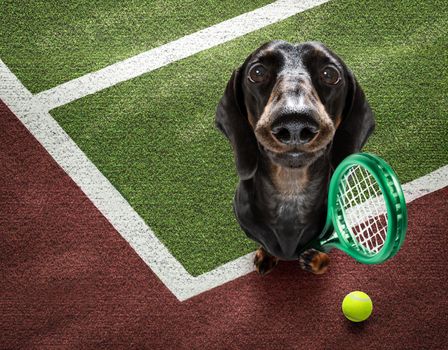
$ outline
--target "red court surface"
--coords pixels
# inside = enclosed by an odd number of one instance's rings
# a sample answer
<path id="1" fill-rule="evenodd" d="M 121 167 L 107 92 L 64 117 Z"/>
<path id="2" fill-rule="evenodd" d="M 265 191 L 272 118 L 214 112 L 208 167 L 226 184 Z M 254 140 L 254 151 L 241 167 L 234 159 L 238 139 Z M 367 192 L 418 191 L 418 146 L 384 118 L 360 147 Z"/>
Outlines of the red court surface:
<path id="1" fill-rule="evenodd" d="M 296 262 L 281 263 L 270 275 L 262 278 L 253 273 L 181 303 L 172 295 L 73 182 L 11 112 L 1 103 L 0 115 L 0 349 L 105 348 L 170 349 L 443 349 L 448 341 L 448 314 L 446 257 L 448 253 L 448 187 L 421 198 L 409 205 L 409 227 L 407 240 L 397 256 L 383 265 L 369 266 L 359 264 L 341 253 L 334 252 L 328 273 L 320 277 L 301 271 Z M 363 324 L 352 324 L 344 318 L 340 310 L 340 304 L 345 294 L 353 290 L 364 290 L 374 300 L 373 316 Z"/>

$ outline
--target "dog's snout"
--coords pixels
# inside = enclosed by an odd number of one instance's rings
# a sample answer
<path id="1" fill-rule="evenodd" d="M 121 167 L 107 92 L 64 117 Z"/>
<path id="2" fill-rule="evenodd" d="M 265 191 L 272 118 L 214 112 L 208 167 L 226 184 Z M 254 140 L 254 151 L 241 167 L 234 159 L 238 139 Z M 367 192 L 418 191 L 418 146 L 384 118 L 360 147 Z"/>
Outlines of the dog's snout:
<path id="1" fill-rule="evenodd" d="M 274 137 L 280 142 L 287 145 L 296 146 L 307 144 L 319 133 L 319 125 L 307 115 L 301 114 L 289 114 L 280 117 L 271 125 L 271 131 Z"/>

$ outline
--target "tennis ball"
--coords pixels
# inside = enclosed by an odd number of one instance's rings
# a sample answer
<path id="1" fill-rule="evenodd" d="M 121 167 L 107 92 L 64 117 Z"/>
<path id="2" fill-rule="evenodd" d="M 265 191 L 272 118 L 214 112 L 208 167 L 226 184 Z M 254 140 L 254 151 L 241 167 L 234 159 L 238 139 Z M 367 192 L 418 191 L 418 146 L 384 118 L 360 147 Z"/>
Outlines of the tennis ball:
<path id="1" fill-rule="evenodd" d="M 345 317 L 351 321 L 356 322 L 360 322 L 364 321 L 369 318 L 372 312 L 373 308 L 372 300 L 370 298 L 366 293 L 359 291 L 353 291 L 345 296 L 342 303 L 342 310 Z"/>

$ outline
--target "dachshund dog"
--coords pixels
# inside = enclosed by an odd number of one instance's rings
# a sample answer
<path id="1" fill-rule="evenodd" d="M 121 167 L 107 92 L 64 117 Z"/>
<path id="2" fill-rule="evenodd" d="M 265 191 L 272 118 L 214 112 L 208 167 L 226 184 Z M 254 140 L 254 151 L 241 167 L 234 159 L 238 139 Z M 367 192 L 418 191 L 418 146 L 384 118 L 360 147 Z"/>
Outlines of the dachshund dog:
<path id="1" fill-rule="evenodd" d="M 279 260 L 299 260 L 302 268 L 317 274 L 324 273 L 330 260 L 326 254 L 312 249 L 303 251 L 304 247 L 321 232 L 325 222 L 328 184 L 334 168 L 348 155 L 360 151 L 375 126 L 374 117 L 363 92 L 352 73 L 340 58 L 321 43 L 311 42 L 294 45 L 284 41 L 273 41 L 263 45 L 249 56 L 240 68 L 234 71 L 217 108 L 215 121 L 217 127 L 231 143 L 240 181 L 234 199 L 233 206 L 236 217 L 241 227 L 248 237 L 261 245 L 256 253 L 254 263 L 258 272 L 263 275 L 271 271 Z"/>

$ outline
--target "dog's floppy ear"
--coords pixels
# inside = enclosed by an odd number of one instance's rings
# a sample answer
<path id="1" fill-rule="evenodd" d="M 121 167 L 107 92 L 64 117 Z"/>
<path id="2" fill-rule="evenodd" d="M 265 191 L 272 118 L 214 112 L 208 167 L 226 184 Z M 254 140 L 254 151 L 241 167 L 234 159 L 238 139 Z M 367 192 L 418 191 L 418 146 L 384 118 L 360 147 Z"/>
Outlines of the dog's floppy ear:
<path id="1" fill-rule="evenodd" d="M 333 141 L 331 156 L 332 156 L 332 164 L 334 168 L 346 157 L 351 154 L 359 152 L 373 131 L 375 126 L 375 122 L 373 113 L 359 84 L 353 74 L 347 68 L 348 84 L 348 89 L 341 122 L 336 131 Z"/>
<path id="2" fill-rule="evenodd" d="M 258 145 L 252 128 L 249 123 L 245 106 L 241 82 L 241 74 L 242 68 L 234 71 L 230 79 L 227 84 L 224 94 L 219 103 L 216 111 L 215 122 L 217 127 L 229 140 L 233 148 L 237 172 L 241 180 L 246 180 L 252 178 L 256 172 L 258 160 Z"/>

